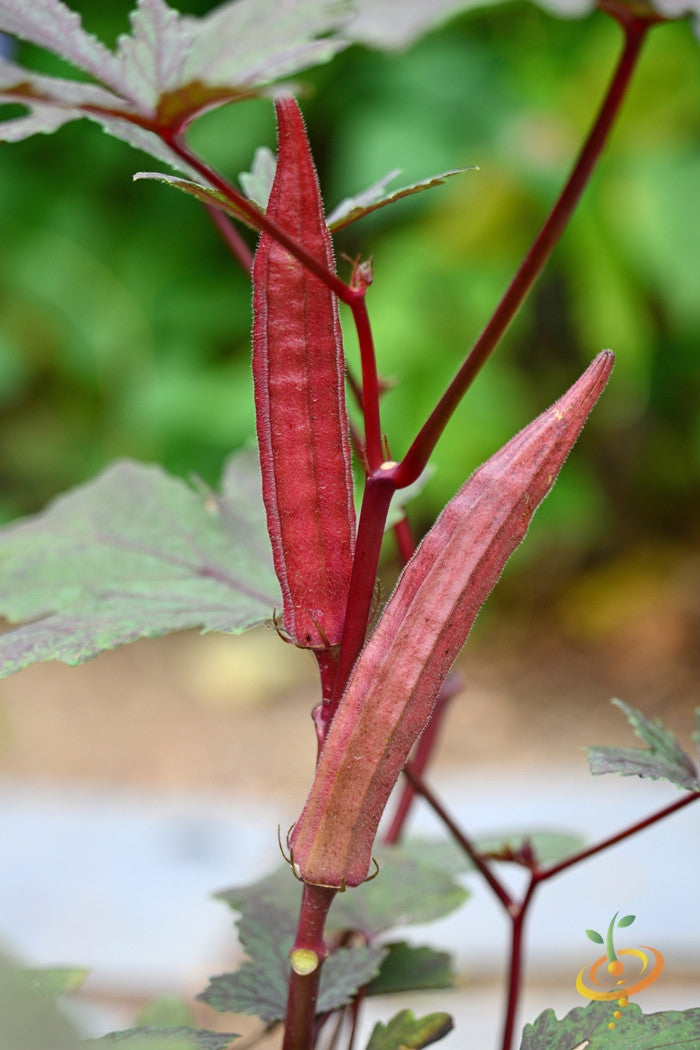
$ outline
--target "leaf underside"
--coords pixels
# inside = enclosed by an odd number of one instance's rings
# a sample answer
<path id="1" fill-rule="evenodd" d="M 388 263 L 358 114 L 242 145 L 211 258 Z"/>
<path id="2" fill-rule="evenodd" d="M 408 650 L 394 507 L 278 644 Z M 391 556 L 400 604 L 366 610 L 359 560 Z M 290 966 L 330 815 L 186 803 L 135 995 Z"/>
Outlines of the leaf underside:
<path id="1" fill-rule="evenodd" d="M 94 480 L 57 499 L 41 514 L 0 530 L 0 612 L 12 621 L 32 620 L 0 636 L 0 677 L 7 676 L 30 664 L 53 659 L 74 665 L 140 637 L 155 637 L 188 627 L 237 633 L 269 620 L 281 601 L 267 538 L 256 455 L 247 451 L 231 459 L 225 469 L 221 494 L 195 489 L 158 468 L 122 460 Z"/>
<path id="2" fill-rule="evenodd" d="M 700 791 L 700 779 L 695 765 L 690 757 L 679 745 L 674 735 L 659 722 L 649 719 L 638 710 L 620 700 L 616 699 L 612 701 L 626 716 L 637 736 L 647 744 L 649 748 L 587 747 L 589 766 L 592 775 L 611 773 L 650 779 L 664 779 L 683 790 Z"/>
<path id="3" fill-rule="evenodd" d="M 571 1050 L 580 1046 L 585 1050 L 664 1050 L 671 1047 L 681 1050 L 700 1050 L 700 1009 L 694 1008 L 682 1011 L 666 1011 L 645 1015 L 637 1005 L 631 1004 L 625 1007 L 621 1018 L 614 1022 L 615 1028 L 608 1028 L 616 1005 L 605 1002 L 592 1002 L 584 1007 L 577 1007 L 559 1021 L 551 1008 L 545 1011 L 534 1022 L 524 1027 L 520 1050 Z"/>
<path id="4" fill-rule="evenodd" d="M 476 169 L 465 168 L 446 171 L 385 194 L 386 185 L 396 177 L 398 170 L 394 170 L 366 190 L 342 202 L 325 217 L 329 230 L 334 233 L 377 210 L 405 198 L 443 184 L 448 178 Z M 134 175 L 134 180 L 153 180 L 180 190 L 205 204 L 211 205 L 253 229 L 253 225 L 224 194 L 198 181 L 164 173 L 140 171 Z M 249 199 L 261 209 L 266 206 L 275 169 L 275 160 L 270 151 L 258 150 L 257 166 L 254 162 L 252 173 L 241 173 L 240 178 Z"/>
<path id="5" fill-rule="evenodd" d="M 59 0 L 0 0 L 0 30 L 53 52 L 92 77 L 98 84 L 36 74 L 4 59 L 0 59 L 0 101 L 26 104 L 28 115 L 0 123 L 0 139 L 15 141 L 37 133 L 54 131 L 64 123 L 85 116 L 101 124 L 104 129 L 187 174 L 195 174 L 163 140 L 211 108 L 264 92 L 266 85 L 328 60 L 348 43 L 339 33 L 349 11 L 346 0 L 309 0 L 280 7 L 278 0 L 228 0 L 203 17 L 183 16 L 162 0 L 140 0 L 131 16 L 132 33 L 121 35 L 114 53 L 83 29 L 80 18 Z"/>

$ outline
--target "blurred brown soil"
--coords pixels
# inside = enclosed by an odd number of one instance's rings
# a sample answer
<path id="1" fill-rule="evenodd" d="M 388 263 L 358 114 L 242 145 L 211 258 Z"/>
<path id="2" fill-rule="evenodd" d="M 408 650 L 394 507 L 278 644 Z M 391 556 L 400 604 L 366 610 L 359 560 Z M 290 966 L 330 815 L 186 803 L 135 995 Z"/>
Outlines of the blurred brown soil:
<path id="1" fill-rule="evenodd" d="M 317 699 L 313 657 L 280 642 L 274 630 L 261 628 L 238 638 L 185 632 L 162 639 L 137 643 L 73 669 L 59 664 L 36 665 L 0 683 L 0 776 L 52 782 L 144 787 L 169 791 L 218 792 L 265 799 L 283 796 L 294 804 L 303 800 L 313 768 L 315 743 L 310 711 Z M 512 766 L 584 764 L 581 748 L 588 743 L 633 745 L 636 741 L 621 714 L 608 704 L 615 695 L 665 722 L 692 753 L 693 709 L 700 704 L 700 558 L 696 553 L 656 551 L 638 551 L 572 583 L 553 604 L 510 612 L 502 602 L 486 609 L 459 661 L 465 688 L 452 703 L 447 730 L 441 736 L 437 763 L 445 770 L 505 762 Z"/>

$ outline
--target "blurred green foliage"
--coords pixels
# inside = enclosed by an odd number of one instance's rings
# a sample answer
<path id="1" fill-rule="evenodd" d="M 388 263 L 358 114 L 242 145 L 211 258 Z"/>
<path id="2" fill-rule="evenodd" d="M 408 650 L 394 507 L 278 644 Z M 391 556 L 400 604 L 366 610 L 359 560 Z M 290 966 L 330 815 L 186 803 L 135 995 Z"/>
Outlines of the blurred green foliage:
<path id="1" fill-rule="evenodd" d="M 193 202 L 157 184 L 131 181 L 132 172 L 157 165 L 84 121 L 0 151 L 0 517 L 37 510 L 50 496 L 94 474 L 118 455 L 158 461 L 179 475 L 194 472 L 215 483 L 226 452 L 253 439 L 254 429 L 249 361 L 250 290 L 204 212 Z M 394 457 L 401 454 L 486 321 L 559 190 L 604 91 L 620 45 L 619 30 L 601 14 L 582 21 L 557 21 L 526 0 L 489 7 L 454 20 L 404 53 L 384 54 L 354 47 L 304 78 L 310 87 L 303 104 L 328 206 L 400 166 L 404 182 L 458 166 L 479 166 L 443 187 L 378 213 L 338 236 L 339 271 L 350 272 L 340 256 L 373 255 L 375 280 L 368 297 L 381 372 L 399 381 L 384 401 L 384 421 Z M 687 509 L 700 497 L 700 208 L 700 51 L 687 23 L 653 30 L 610 148 L 569 229 L 535 292 L 459 410 L 435 454 L 436 471 L 417 509 L 424 525 L 480 461 L 558 396 L 602 346 L 617 352 L 615 378 L 546 507 L 527 558 L 547 546 L 569 558 L 657 533 L 688 539 L 698 525 Z M 192 128 L 191 143 L 230 177 L 249 167 L 255 147 L 275 141 L 271 105 L 258 100 L 212 113 Z M 127 27 L 127 2 L 73 3 L 91 30 L 110 43 Z M 23 45 L 20 57 L 35 67 L 55 71 L 59 61 Z M 190 0 L 179 9 L 201 14 L 213 5 Z"/>

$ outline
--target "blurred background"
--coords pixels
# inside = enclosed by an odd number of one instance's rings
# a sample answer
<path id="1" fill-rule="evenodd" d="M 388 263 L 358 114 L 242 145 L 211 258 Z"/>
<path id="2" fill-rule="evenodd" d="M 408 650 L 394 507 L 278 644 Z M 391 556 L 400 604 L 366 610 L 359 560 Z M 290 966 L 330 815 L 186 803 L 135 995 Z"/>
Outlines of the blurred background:
<path id="1" fill-rule="evenodd" d="M 631 743 L 629 732 L 607 702 L 615 694 L 665 720 L 689 747 L 700 663 L 700 207 L 700 51 L 687 23 L 653 31 L 606 155 L 554 257 L 523 310 L 452 421 L 434 456 L 435 474 L 411 510 L 418 535 L 476 466 L 559 395 L 603 346 L 618 354 L 613 379 L 529 535 L 481 617 L 464 667 L 471 686 L 440 753 L 441 769 L 500 764 L 539 768 L 546 758 L 581 763 L 581 743 Z M 37 511 L 56 494 L 93 476 L 116 457 L 129 456 L 216 483 L 226 454 L 254 438 L 250 369 L 250 289 L 204 212 L 193 201 L 161 185 L 130 179 L 158 165 L 84 121 L 0 150 L 0 522 Z M 368 297 L 381 373 L 396 383 L 384 401 L 384 426 L 398 458 L 487 320 L 556 196 L 596 111 L 620 46 L 620 33 L 602 14 L 578 22 L 556 19 L 522 0 L 485 7 L 454 19 L 404 52 L 386 54 L 357 46 L 300 78 L 307 86 L 302 103 L 328 209 L 398 167 L 398 186 L 454 167 L 479 166 L 441 187 L 378 212 L 337 236 L 339 272 L 350 273 L 343 256 L 373 256 L 375 280 Z M 272 637 L 255 633 L 238 640 L 187 636 L 136 645 L 77 670 L 38 666 L 3 684 L 0 760 L 3 775 L 40 782 L 236 793 L 241 799 L 281 798 L 294 816 L 314 759 L 306 715 L 314 699 L 311 667 Z M 229 178 L 249 169 L 256 146 L 275 144 L 270 103 L 256 100 L 210 114 L 192 129 L 190 142 Z M 128 28 L 126 0 L 72 0 L 88 28 L 110 44 Z M 22 44 L 17 58 L 38 70 L 65 73 L 59 61 Z M 213 6 L 206 0 L 182 0 L 179 9 L 199 15 Z"/>

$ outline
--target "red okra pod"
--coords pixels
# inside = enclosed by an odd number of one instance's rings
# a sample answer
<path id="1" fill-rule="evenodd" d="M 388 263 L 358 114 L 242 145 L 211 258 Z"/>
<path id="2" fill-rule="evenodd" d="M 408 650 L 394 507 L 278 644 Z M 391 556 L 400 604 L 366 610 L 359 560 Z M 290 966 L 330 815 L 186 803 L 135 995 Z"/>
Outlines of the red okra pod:
<path id="1" fill-rule="evenodd" d="M 336 298 L 325 284 L 268 234 L 262 233 L 254 262 L 253 373 L 264 499 L 275 564 L 283 595 L 282 626 L 297 645 L 323 650 L 340 643 L 352 564 L 355 524 L 347 416 L 344 389 L 344 359 Z M 294 99 L 285 96 L 276 102 L 279 159 L 266 213 L 330 271 L 335 272 L 332 246 L 302 116 Z"/>
<path id="2" fill-rule="evenodd" d="M 412 747 L 428 723 L 440 686 L 465 641 L 480 608 L 497 581 L 507 559 L 523 539 L 536 508 L 546 496 L 606 382 L 613 364 L 613 354 L 604 350 L 568 392 L 481 466 L 450 502 L 409 561 L 373 633 L 356 662 L 325 741 L 310 794 L 289 840 L 297 876 L 307 882 L 339 888 L 361 884 L 369 873 L 372 847 L 383 810 Z"/>

